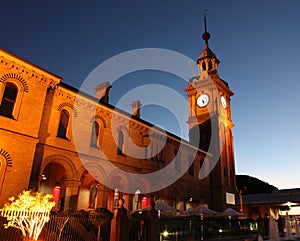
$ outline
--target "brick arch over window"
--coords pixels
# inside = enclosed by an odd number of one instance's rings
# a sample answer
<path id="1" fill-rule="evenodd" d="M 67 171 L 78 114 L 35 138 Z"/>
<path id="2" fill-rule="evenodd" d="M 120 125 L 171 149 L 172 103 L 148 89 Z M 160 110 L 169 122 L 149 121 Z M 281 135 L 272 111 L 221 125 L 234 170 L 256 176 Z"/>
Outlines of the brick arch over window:
<path id="1" fill-rule="evenodd" d="M 1 105 L 0 115 L 17 120 L 20 110 L 24 93 L 29 91 L 28 90 L 28 86 L 24 79 L 21 77 L 15 74 L 6 74 L 0 78 L 0 107 Z"/>
<path id="2" fill-rule="evenodd" d="M 8 152 L 3 149 L 0 149 L 0 155 L 4 157 L 6 161 L 6 165 L 10 167 L 12 167 L 12 159 Z"/>
<path id="3" fill-rule="evenodd" d="M 64 102 L 62 103 L 58 106 L 57 110 L 61 111 L 64 107 L 68 107 L 72 109 L 73 111 L 73 116 L 76 117 L 78 116 L 78 112 L 76 107 L 74 107 L 74 105 L 68 102 Z"/>
<path id="4" fill-rule="evenodd" d="M 107 126 L 107 124 L 105 120 L 102 116 L 98 115 L 94 115 L 96 116 L 92 119 L 92 121 L 97 120 L 101 121 L 103 125 L 104 128 L 108 127 Z"/>
<path id="5" fill-rule="evenodd" d="M 24 92 L 28 92 L 29 90 L 28 84 L 27 83 L 22 77 L 17 74 L 13 73 L 7 73 L 9 74 L 5 74 L 0 78 L 0 82 L 5 83 L 7 82 L 7 80 L 12 78 L 15 79 L 19 80 L 22 84 L 24 89 Z"/>
<path id="6" fill-rule="evenodd" d="M 3 184 L 5 177 L 5 175 L 7 168 L 11 168 L 12 166 L 12 159 L 8 152 L 3 149 L 0 149 L 0 195 L 1 193 Z"/>

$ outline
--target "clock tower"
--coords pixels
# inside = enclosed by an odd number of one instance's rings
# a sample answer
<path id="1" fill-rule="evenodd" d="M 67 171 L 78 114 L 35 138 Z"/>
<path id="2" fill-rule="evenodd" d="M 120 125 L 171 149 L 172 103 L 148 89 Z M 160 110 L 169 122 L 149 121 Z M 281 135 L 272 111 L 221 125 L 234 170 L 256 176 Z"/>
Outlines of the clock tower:
<path id="1" fill-rule="evenodd" d="M 206 16 L 205 19 L 205 31 L 202 37 L 205 42 L 205 47 L 198 58 L 197 63 L 199 75 L 190 79 L 188 86 L 185 90 L 188 96 L 189 110 L 188 118 L 189 132 L 189 139 L 192 144 L 211 154 L 210 158 L 207 158 L 201 167 L 199 177 L 201 179 L 209 175 L 210 183 L 210 192 L 211 208 L 219 211 L 223 211 L 228 207 L 235 205 L 236 194 L 235 171 L 233 139 L 232 130 L 233 126 L 231 114 L 231 97 L 233 93 L 230 89 L 228 83 L 221 79 L 218 74 L 218 64 L 220 63 L 213 51 L 209 47 L 208 42 L 210 35 L 206 29 Z"/>

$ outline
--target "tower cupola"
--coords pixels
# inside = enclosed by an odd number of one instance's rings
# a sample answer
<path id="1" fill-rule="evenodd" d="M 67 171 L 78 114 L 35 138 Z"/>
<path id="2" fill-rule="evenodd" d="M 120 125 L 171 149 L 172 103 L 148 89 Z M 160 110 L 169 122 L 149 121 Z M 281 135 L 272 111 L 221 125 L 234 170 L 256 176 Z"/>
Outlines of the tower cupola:
<path id="1" fill-rule="evenodd" d="M 198 68 L 200 76 L 200 78 L 207 75 L 207 73 L 213 72 L 217 72 L 218 66 L 218 65 L 220 62 L 217 58 L 213 51 L 209 48 L 208 40 L 210 39 L 210 35 L 207 31 L 206 20 L 206 14 L 205 12 L 204 19 L 204 23 L 205 31 L 202 36 L 202 38 L 205 42 L 205 47 L 203 51 L 201 53 L 197 61 Z"/>

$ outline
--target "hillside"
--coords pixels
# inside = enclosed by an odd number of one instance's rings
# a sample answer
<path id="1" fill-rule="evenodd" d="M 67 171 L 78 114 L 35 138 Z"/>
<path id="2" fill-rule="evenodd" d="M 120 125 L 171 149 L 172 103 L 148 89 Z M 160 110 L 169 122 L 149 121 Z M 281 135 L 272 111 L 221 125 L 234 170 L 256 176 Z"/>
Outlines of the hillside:
<path id="1" fill-rule="evenodd" d="M 236 175 L 236 184 L 238 189 L 241 190 L 243 190 L 245 186 L 246 188 L 243 192 L 243 194 L 251 194 L 266 193 L 270 193 L 274 190 L 277 189 L 276 187 L 265 182 L 257 178 L 246 175 Z"/>

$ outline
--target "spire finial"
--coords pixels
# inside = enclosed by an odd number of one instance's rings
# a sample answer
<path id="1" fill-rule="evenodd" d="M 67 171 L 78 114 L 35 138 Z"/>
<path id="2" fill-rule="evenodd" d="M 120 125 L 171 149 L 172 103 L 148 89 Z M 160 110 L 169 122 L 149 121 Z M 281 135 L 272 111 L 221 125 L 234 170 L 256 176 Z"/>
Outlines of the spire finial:
<path id="1" fill-rule="evenodd" d="M 208 10 L 206 9 L 204 12 L 204 27 L 205 31 L 202 36 L 203 40 L 205 40 L 206 45 L 208 46 L 208 40 L 210 39 L 210 35 L 207 31 L 207 27 L 206 20 Z"/>

